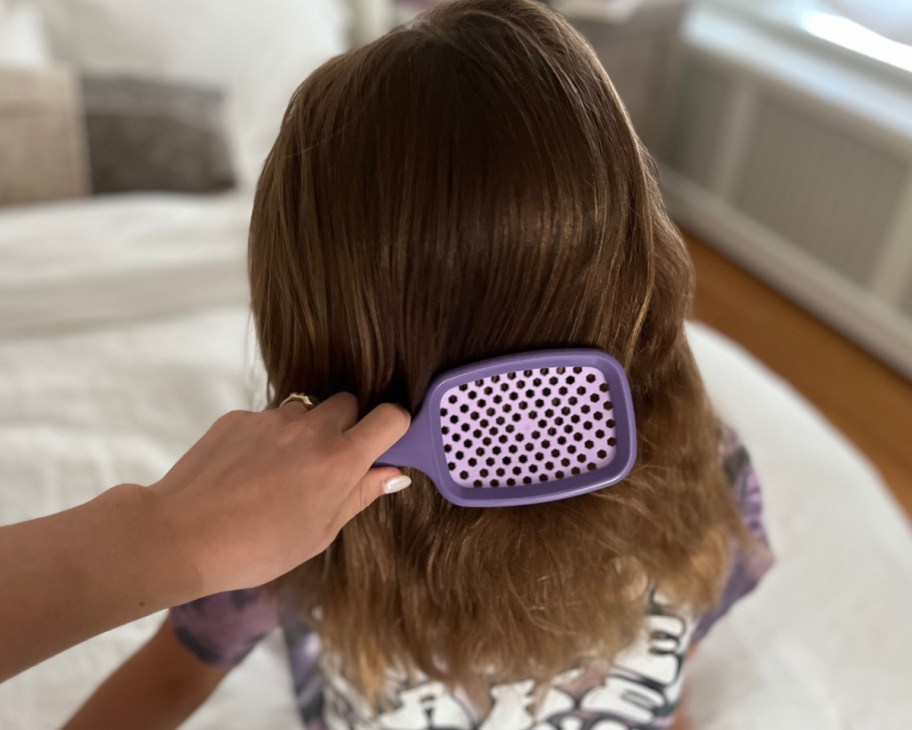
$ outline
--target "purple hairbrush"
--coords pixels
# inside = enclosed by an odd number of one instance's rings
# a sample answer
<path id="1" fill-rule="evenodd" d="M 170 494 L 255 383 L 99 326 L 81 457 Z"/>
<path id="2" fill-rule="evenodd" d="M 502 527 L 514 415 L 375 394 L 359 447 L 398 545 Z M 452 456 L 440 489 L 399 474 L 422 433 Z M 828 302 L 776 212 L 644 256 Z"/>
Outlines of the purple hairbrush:
<path id="1" fill-rule="evenodd" d="M 378 460 L 376 464 L 416 468 L 427 475 L 446 499 L 465 508 L 525 505 L 567 498 L 616 484 L 630 472 L 636 457 L 635 421 L 628 381 L 621 365 L 605 352 L 594 349 L 565 349 L 527 352 L 490 359 L 453 369 L 436 377 L 430 385 L 422 405 L 406 434 Z"/>

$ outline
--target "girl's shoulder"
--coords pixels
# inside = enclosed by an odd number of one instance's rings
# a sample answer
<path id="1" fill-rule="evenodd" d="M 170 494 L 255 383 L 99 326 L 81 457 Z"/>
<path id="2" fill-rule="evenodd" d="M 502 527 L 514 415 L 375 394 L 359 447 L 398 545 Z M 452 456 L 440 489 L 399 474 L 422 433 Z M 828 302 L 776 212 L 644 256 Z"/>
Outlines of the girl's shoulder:
<path id="1" fill-rule="evenodd" d="M 273 594 L 264 588 L 252 588 L 225 592 L 212 595 L 172 608 L 169 613 L 169 620 L 178 639 L 204 663 L 226 669 L 234 667 L 269 633 L 280 624 L 280 618 L 278 602 Z"/>
<path id="2" fill-rule="evenodd" d="M 752 535 L 762 544 L 768 548 L 769 544 L 764 521 L 763 493 L 761 480 L 747 448 L 738 433 L 729 425 L 722 422 L 719 453 L 723 468 L 732 491 L 732 495 L 742 514 L 745 524 Z"/>
<path id="3" fill-rule="evenodd" d="M 753 545 L 732 544 L 732 555 L 726 580 L 720 599 L 716 606 L 701 617 L 694 633 L 693 640 L 697 641 L 704 637 L 715 623 L 731 610 L 736 603 L 754 590 L 774 563 L 765 523 L 762 484 L 748 451 L 737 432 L 729 425 L 723 423 L 719 451 L 723 468 L 732 491 L 732 497 L 739 508 L 744 524 L 753 540 Z"/>

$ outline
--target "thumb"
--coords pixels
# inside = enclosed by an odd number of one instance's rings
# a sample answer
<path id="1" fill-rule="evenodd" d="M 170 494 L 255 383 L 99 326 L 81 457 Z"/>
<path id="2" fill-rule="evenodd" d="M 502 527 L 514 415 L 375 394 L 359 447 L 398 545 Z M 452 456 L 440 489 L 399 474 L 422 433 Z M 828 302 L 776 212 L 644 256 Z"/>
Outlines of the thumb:
<path id="1" fill-rule="evenodd" d="M 343 502 L 340 512 L 340 517 L 343 525 L 381 496 L 394 493 L 406 488 L 411 485 L 411 479 L 395 467 L 377 467 L 369 470 L 356 485 Z"/>

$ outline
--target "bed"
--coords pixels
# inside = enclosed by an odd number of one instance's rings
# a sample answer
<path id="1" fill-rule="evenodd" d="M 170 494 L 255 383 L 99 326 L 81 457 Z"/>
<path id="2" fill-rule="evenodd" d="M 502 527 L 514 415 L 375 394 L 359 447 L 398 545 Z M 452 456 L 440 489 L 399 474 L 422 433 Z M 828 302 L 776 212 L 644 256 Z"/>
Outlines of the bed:
<path id="1" fill-rule="evenodd" d="M 261 407 L 262 378 L 251 333 L 245 277 L 245 242 L 254 163 L 236 190 L 215 195 L 133 194 L 0 210 L 0 522 L 8 523 L 59 510 L 91 498 L 107 486 L 126 481 L 148 483 L 157 480 L 218 416 L 229 409 Z M 686 704 L 693 727 L 708 730 L 905 729 L 912 720 L 912 636 L 907 615 L 912 604 L 912 532 L 872 466 L 787 384 L 721 335 L 694 322 L 688 333 L 711 394 L 721 414 L 743 434 L 765 484 L 770 537 L 778 563 L 756 592 L 739 604 L 702 644 L 690 670 Z M 0 727 L 9 730 L 37 730 L 59 726 L 94 687 L 156 628 L 161 616 L 152 616 L 93 639 L 0 686 Z M 282 643 L 275 636 L 255 651 L 186 725 L 190 730 L 297 727 Z M 315 14 L 284 74 L 274 74 L 276 99 L 283 85 L 347 44 L 345 9 L 331 0 L 308 0 L 326 16 Z M 243 139 L 238 158 L 254 161 L 276 118 Z M 237 105 L 237 124 L 244 123 L 243 104 Z"/>

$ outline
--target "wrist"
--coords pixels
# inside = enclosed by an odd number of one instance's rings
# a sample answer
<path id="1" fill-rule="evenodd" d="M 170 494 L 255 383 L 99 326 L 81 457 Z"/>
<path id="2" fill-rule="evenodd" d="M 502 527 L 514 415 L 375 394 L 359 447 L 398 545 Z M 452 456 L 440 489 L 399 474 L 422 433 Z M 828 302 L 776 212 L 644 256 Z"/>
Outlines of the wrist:
<path id="1" fill-rule="evenodd" d="M 122 544 L 133 581 L 138 587 L 137 595 L 151 612 L 195 599 L 202 595 L 202 582 L 198 558 L 189 524 L 170 497 L 151 488 L 132 484 L 120 484 L 106 491 L 95 500 L 109 530 L 117 533 L 113 544 Z"/>

